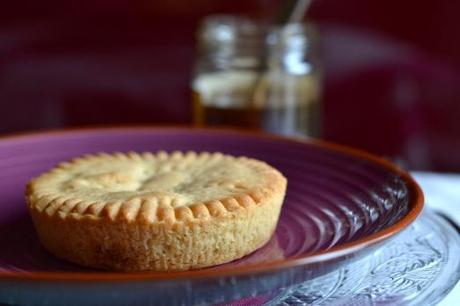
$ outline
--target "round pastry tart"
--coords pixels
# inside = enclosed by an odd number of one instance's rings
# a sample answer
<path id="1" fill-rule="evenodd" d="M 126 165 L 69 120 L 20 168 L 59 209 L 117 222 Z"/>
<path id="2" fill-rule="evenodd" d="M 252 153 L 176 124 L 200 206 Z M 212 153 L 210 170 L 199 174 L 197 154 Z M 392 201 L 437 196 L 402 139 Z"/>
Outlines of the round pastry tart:
<path id="1" fill-rule="evenodd" d="M 147 270 L 164 271 L 188 270 L 221 264 L 243 257 L 264 245 L 270 238 L 275 230 L 286 189 L 287 180 L 281 173 L 264 162 L 244 157 L 235 157 L 218 153 L 175 152 L 141 153 L 125 153 L 87 155 L 61 164 L 29 182 L 26 192 L 26 199 L 38 235 L 45 248 L 56 256 L 84 266 L 114 270 L 135 271 Z"/>

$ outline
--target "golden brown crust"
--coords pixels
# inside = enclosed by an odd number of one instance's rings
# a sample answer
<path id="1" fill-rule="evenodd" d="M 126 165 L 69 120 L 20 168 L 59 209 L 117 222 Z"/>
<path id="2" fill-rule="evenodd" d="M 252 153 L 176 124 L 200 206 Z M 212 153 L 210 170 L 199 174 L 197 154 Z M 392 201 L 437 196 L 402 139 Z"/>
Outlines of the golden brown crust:
<path id="1" fill-rule="evenodd" d="M 276 170 L 262 162 L 244 157 L 237 158 L 219 153 L 187 153 L 175 152 L 168 154 L 164 152 L 139 154 L 131 152 L 124 153 L 88 155 L 60 165 L 30 182 L 27 187 L 26 197 L 33 220 L 40 238 L 45 247 L 55 255 L 86 266 L 130 271 L 137 270 L 151 270 L 164 271 L 193 269 L 228 262 L 252 252 L 267 242 L 275 229 L 286 188 L 286 179 Z M 206 200 L 199 202 L 200 196 Z"/>

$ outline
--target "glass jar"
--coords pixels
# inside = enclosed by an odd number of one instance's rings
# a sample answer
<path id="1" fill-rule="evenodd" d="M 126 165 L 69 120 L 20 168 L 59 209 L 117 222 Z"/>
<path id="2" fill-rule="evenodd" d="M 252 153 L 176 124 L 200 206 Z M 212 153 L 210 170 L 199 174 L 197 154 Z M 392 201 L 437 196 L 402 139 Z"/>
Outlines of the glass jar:
<path id="1" fill-rule="evenodd" d="M 243 18 L 230 16 L 212 16 L 204 19 L 198 34 L 198 51 L 194 77 L 192 82 L 194 119 L 195 124 L 201 126 L 228 126 L 245 128 L 260 129 L 273 133 L 294 136 L 320 136 L 320 75 L 314 51 L 314 31 L 310 25 L 294 24 L 281 28 L 271 27 L 266 24 Z"/>

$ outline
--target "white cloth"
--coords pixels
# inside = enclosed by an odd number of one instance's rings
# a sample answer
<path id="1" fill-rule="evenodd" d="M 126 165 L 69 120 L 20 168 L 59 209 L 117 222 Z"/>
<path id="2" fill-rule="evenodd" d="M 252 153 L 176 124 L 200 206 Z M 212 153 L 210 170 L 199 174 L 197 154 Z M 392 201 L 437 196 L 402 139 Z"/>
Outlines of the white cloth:
<path id="1" fill-rule="evenodd" d="M 424 193 L 426 206 L 436 211 L 442 212 L 452 218 L 458 224 L 460 224 L 460 174 L 443 174 L 428 172 L 412 172 L 413 176 L 420 185 Z M 455 287 L 443 300 L 439 302 L 438 306 L 455 306 L 460 305 L 460 281 Z"/>

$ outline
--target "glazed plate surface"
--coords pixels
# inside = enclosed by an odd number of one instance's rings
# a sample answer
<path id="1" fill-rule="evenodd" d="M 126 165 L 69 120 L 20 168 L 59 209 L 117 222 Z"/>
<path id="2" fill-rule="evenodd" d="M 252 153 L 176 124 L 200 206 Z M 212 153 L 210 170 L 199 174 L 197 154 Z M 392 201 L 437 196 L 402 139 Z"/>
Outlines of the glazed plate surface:
<path id="1" fill-rule="evenodd" d="M 279 294 L 278 290 L 327 273 L 374 250 L 407 227 L 415 220 L 423 207 L 423 196 L 419 188 L 409 175 L 386 161 L 362 152 L 319 141 L 301 141 L 247 132 L 183 128 L 126 128 L 87 129 L 50 132 L 2 138 L 0 144 L 0 303 L 36 305 L 123 305 L 128 303 L 133 305 L 214 304 L 240 299 L 244 297 Z M 207 269 L 173 273 L 114 273 L 82 268 L 54 258 L 41 247 L 29 218 L 24 199 L 24 187 L 28 180 L 60 162 L 83 154 L 100 152 L 155 151 L 159 150 L 206 151 L 248 156 L 262 160 L 279 169 L 288 179 L 288 191 L 276 233 L 265 247 L 238 261 Z"/>

